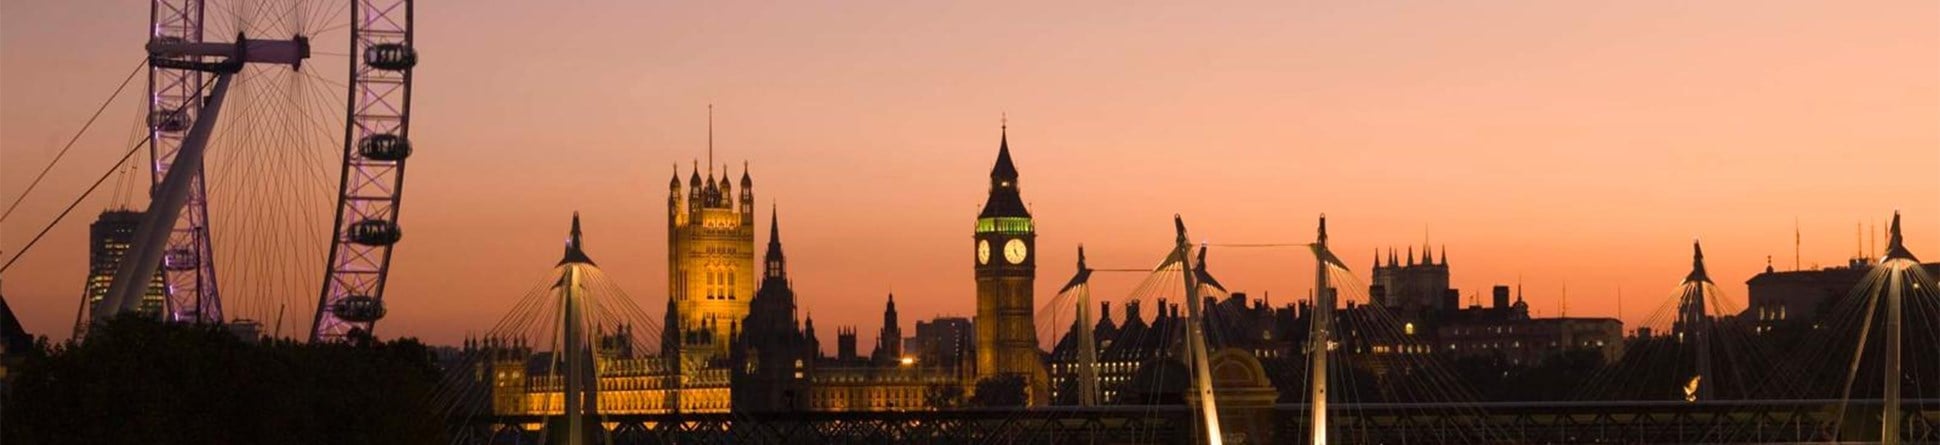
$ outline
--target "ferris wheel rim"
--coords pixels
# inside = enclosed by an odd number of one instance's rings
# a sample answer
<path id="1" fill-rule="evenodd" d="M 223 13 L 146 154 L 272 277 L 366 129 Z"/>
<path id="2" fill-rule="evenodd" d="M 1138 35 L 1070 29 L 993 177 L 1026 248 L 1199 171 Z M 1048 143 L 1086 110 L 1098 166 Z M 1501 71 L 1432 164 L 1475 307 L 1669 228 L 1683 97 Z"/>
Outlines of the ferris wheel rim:
<path id="1" fill-rule="evenodd" d="M 337 341 L 374 336 L 375 323 L 384 316 L 384 289 L 387 285 L 394 246 L 402 234 L 397 225 L 402 203 L 405 167 L 410 150 L 409 133 L 412 75 L 416 60 L 413 0 L 351 0 L 346 111 L 342 164 L 330 251 L 311 330 L 310 341 Z M 387 222 L 390 234 L 385 242 L 371 243 L 360 235 L 376 221 Z M 395 114 L 369 115 L 372 105 L 379 105 Z M 361 194 L 368 187 L 381 192 L 384 196 Z M 394 76 L 370 76 L 379 72 L 392 72 Z M 382 186 L 386 176 L 390 187 Z"/>
<path id="2" fill-rule="evenodd" d="M 343 92 L 340 150 L 334 215 L 317 308 L 309 336 L 314 341 L 346 338 L 346 333 L 371 332 L 382 311 L 383 286 L 388 278 L 402 195 L 404 166 L 410 151 L 409 136 L 411 73 L 416 61 L 412 0 L 354 0 L 262 6 L 254 3 L 213 3 L 206 0 L 150 0 L 149 41 L 150 57 L 146 117 L 152 191 L 174 166 L 188 123 L 201 118 L 217 123 L 214 106 L 206 118 L 200 112 L 209 78 L 225 78 L 242 70 L 243 63 L 260 59 L 265 45 L 300 49 L 302 55 L 283 59 L 296 73 L 263 88 L 276 93 L 305 94 L 303 83 L 332 84 Z M 211 166 L 199 156 L 183 160 L 194 163 L 193 184 L 180 216 L 169 224 L 169 235 L 155 243 L 167 252 L 156 273 L 163 294 L 157 307 L 169 320 L 224 323 L 223 302 L 215 282 L 217 273 L 207 176 Z M 340 85 L 303 68 L 301 59 L 310 57 L 309 38 L 347 28 L 345 57 L 348 75 Z M 211 31 L 210 11 L 232 19 L 236 42 L 204 41 L 220 31 Z M 288 40 L 264 41 L 247 36 L 279 34 L 288 33 Z M 372 229 L 390 233 L 387 241 L 373 242 Z M 372 310 L 343 312 L 346 307 Z M 211 47 L 230 49 L 212 53 Z"/>

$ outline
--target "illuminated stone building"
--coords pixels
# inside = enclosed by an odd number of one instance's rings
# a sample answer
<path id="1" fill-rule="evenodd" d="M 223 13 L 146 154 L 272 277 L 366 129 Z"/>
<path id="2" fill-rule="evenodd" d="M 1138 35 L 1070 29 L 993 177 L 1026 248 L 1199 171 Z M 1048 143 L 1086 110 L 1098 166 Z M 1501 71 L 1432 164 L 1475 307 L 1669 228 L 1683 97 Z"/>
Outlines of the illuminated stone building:
<path id="1" fill-rule="evenodd" d="M 1049 401 L 1048 379 L 1034 329 L 1035 229 L 1017 189 L 1018 176 L 1004 135 L 991 176 L 989 197 L 974 226 L 975 268 L 978 310 L 975 320 L 948 317 L 917 325 L 917 337 L 905 340 L 893 296 L 887 298 L 876 342 L 863 357 L 854 327 L 837 327 L 836 356 L 823 356 L 812 317 L 796 317 L 802 307 L 787 273 L 777 216 L 772 215 L 764 269 L 757 274 L 754 263 L 755 214 L 752 178 L 744 169 L 737 192 L 724 173 L 692 171 L 684 186 L 676 171 L 667 195 L 668 295 L 658 355 L 646 355 L 631 348 L 631 327 L 615 332 L 595 356 L 598 412 L 605 414 L 750 411 L 838 411 L 926 409 L 963 404 L 979 377 L 1024 375 L 1027 395 L 1034 405 Z M 463 356 L 473 360 L 474 383 L 489 389 L 489 410 L 498 414 L 554 414 L 562 412 L 564 382 L 546 372 L 553 360 L 516 339 L 467 340 Z"/>
<path id="2" fill-rule="evenodd" d="M 1026 378 L 1028 398 L 1035 406 L 1048 403 L 1048 378 L 1039 348 L 1034 324 L 1035 234 L 1034 222 L 1019 193 L 1018 173 L 1008 148 L 1007 128 L 1000 138 L 1000 148 L 997 160 L 991 171 L 987 201 L 977 217 L 972 242 L 977 298 L 977 311 L 974 319 L 976 356 L 976 374 L 980 379 L 1001 375 L 1018 375 Z"/>
<path id="3" fill-rule="evenodd" d="M 756 288 L 754 256 L 755 225 L 753 183 L 745 167 L 739 181 L 740 188 L 738 197 L 724 167 L 718 179 L 711 165 L 704 180 L 698 168 L 692 172 L 684 194 L 676 170 L 667 199 L 668 233 L 669 300 L 663 336 L 680 340 L 663 344 L 663 355 L 673 355 L 677 350 L 680 361 L 679 369 L 697 369 L 719 365 L 728 358 L 729 346 L 741 321 L 747 317 Z"/>

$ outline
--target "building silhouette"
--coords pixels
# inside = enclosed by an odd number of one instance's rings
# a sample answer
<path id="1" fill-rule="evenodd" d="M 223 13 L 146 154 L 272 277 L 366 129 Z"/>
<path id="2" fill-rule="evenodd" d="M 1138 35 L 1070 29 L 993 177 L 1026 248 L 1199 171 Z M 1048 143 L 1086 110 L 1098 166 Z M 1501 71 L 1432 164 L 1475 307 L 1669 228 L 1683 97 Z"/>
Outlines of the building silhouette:
<path id="1" fill-rule="evenodd" d="M 771 211 L 770 234 L 765 254 L 761 286 L 750 303 L 750 312 L 742 324 L 743 328 L 732 349 L 734 376 L 732 382 L 733 409 L 740 411 L 785 411 L 803 408 L 806 378 L 819 354 L 808 339 L 810 335 L 799 328 L 795 294 L 787 274 L 785 257 L 782 247 L 777 214 Z"/>
<path id="2" fill-rule="evenodd" d="M 80 310 L 77 314 L 76 337 L 82 335 L 98 304 L 104 299 L 122 258 L 130 248 L 143 212 L 124 209 L 110 209 L 102 212 L 89 227 L 89 272 L 84 288 Z M 163 272 L 157 271 L 144 294 L 138 307 L 139 313 L 157 315 L 163 313 L 166 299 L 166 285 Z"/>
<path id="3" fill-rule="evenodd" d="M 1747 280 L 1748 304 L 1739 317 L 1753 322 L 1756 330 L 1762 332 L 1786 325 L 1809 326 L 1830 311 L 1859 285 L 1876 264 L 1876 259 L 1863 256 L 1855 256 L 1847 261 L 1846 265 L 1807 270 L 1778 271 L 1769 265 L 1760 273 Z M 1940 276 L 1940 263 L 1925 263 L 1921 265 L 1930 276 Z"/>
<path id="4" fill-rule="evenodd" d="M 1423 245 L 1421 260 L 1417 262 L 1413 246 L 1407 248 L 1406 263 L 1398 263 L 1395 250 L 1389 248 L 1387 264 L 1383 265 L 1377 258 L 1371 269 L 1369 297 L 1372 302 L 1405 313 L 1415 313 L 1453 309 L 1457 308 L 1459 295 L 1450 288 L 1449 268 L 1445 247 L 1439 262 L 1433 260 L 1431 247 Z"/>

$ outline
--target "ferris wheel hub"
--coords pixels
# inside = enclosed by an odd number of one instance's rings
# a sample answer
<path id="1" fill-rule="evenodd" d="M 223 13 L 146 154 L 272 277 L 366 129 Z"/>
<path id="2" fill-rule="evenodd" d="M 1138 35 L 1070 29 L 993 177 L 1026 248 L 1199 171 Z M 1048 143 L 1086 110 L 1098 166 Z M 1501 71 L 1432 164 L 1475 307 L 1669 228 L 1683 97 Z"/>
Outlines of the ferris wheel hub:
<path id="1" fill-rule="evenodd" d="M 243 63 L 254 63 L 288 65 L 294 68 L 300 67 L 302 61 L 312 56 L 308 37 L 298 35 L 286 40 L 250 39 L 238 34 L 236 42 L 189 42 L 177 37 L 152 38 L 146 46 L 152 64 L 159 67 L 214 72 L 236 72 Z M 204 57 L 223 57 L 222 62 L 205 62 L 198 60 Z"/>

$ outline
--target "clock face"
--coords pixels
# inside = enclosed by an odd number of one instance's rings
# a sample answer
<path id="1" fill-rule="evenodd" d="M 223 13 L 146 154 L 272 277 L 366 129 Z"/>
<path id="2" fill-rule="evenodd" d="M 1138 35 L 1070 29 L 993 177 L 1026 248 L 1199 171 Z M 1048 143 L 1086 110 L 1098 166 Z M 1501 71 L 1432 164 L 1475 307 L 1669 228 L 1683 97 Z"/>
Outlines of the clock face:
<path id="1" fill-rule="evenodd" d="M 988 240 L 979 240 L 977 247 L 977 259 L 979 264 L 988 264 L 991 256 L 991 248 Z"/>
<path id="2" fill-rule="evenodd" d="M 1004 255 L 1006 260 L 1012 264 L 1019 264 L 1025 261 L 1028 255 L 1028 248 L 1024 242 L 1020 239 L 1011 239 L 1004 245 Z"/>

